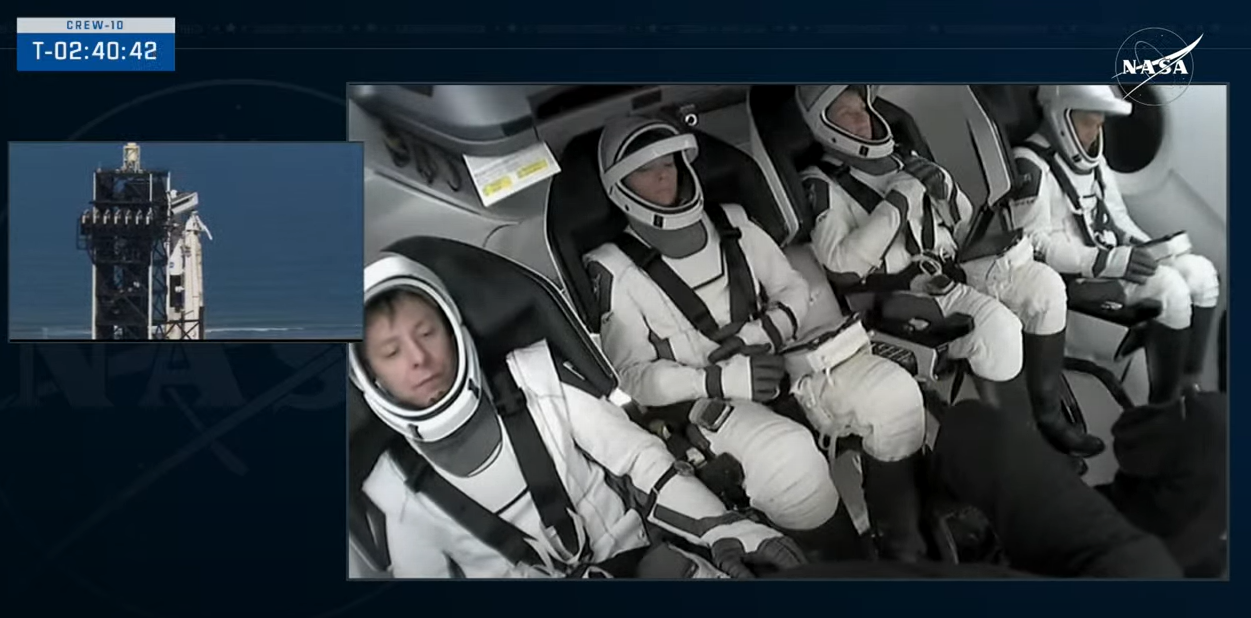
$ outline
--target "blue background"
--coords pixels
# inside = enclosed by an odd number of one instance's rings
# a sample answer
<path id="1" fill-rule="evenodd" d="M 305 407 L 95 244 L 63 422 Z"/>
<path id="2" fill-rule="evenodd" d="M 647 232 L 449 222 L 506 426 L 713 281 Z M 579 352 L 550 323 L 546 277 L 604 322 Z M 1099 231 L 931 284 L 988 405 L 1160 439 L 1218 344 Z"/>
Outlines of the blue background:
<path id="1" fill-rule="evenodd" d="M 543 613 L 597 616 L 880 616 L 956 612 L 971 616 L 1184 615 L 1238 614 L 1235 584 L 1178 587 L 1154 584 L 885 582 L 556 584 L 435 582 L 368 583 L 346 581 L 344 347 L 333 345 L 187 346 L 190 360 L 162 345 L 0 345 L 0 535 L 0 611 L 13 617 L 76 612 L 96 616 L 385 616 Z M 1197 81 L 1237 81 L 1251 62 L 1251 36 L 1240 5 L 1210 2 L 943 2 L 839 3 L 721 0 L 685 3 L 419 3 L 405 16 L 349 13 L 338 5 L 301 4 L 299 16 L 259 5 L 179 15 L 179 66 L 176 74 L 66 75 L 0 73 L 9 139 L 343 139 L 345 81 L 655 81 L 1104 82 L 1111 79 L 1120 42 L 1139 27 L 1167 27 L 1187 39 L 1206 34 L 1191 63 Z M 1231 167 L 1243 170 L 1248 132 L 1240 86 L 1232 84 Z M 128 13 L 165 16 L 169 9 L 127 5 Z M 1232 423 L 1234 442 L 1242 442 L 1250 424 Z M 1244 187 L 1234 184 L 1230 209 L 1235 212 Z M 1233 509 L 1241 509 L 1241 491 L 1233 484 Z M 1234 475 L 1246 460 L 1233 448 Z M 1246 253 L 1234 246 L 1231 271 Z"/>
<path id="2" fill-rule="evenodd" d="M 80 32 L 55 34 L 22 34 L 17 37 L 17 71 L 48 71 L 65 72 L 88 71 L 174 71 L 176 67 L 175 58 L 175 34 L 104 34 Z M 55 47 L 56 42 L 63 42 L 67 45 L 58 51 Z M 79 43 L 81 51 L 75 52 L 73 42 Z M 115 44 L 111 52 L 107 46 L 111 43 Z M 97 45 L 104 44 L 97 55 Z M 132 55 L 136 45 L 140 45 L 137 52 Z"/>
<path id="3" fill-rule="evenodd" d="M 199 215 L 213 237 L 203 239 L 207 338 L 211 339 L 358 339 L 361 335 L 361 301 L 363 245 L 363 153 L 359 144 L 341 143 L 285 144 L 237 142 L 163 143 L 140 143 L 143 168 L 170 171 L 174 190 L 199 193 Z M 102 143 L 19 143 L 10 145 L 10 262 L 9 339 L 39 339 L 46 328 L 50 338 L 90 339 L 92 266 L 86 252 L 76 249 L 76 224 L 92 197 L 94 170 L 120 168 L 123 142 Z"/>

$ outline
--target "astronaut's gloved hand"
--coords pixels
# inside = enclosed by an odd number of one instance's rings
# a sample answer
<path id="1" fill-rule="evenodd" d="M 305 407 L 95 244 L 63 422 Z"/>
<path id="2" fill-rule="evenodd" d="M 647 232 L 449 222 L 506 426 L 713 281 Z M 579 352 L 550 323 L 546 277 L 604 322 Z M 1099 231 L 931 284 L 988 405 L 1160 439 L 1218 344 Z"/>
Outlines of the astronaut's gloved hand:
<path id="1" fill-rule="evenodd" d="M 951 194 L 951 185 L 944 170 L 936 164 L 920 156 L 909 156 L 905 160 L 902 172 L 916 178 L 925 188 L 927 193 L 932 199 L 941 201 L 949 199 Z"/>
<path id="2" fill-rule="evenodd" d="M 1119 246 L 1110 250 L 1107 255 L 1107 262 L 1103 269 L 1093 274 L 1097 277 L 1117 278 L 1138 284 L 1145 283 L 1158 269 L 1159 262 L 1146 247 L 1138 246 Z"/>
<path id="3" fill-rule="evenodd" d="M 714 527 L 702 538 L 709 542 L 714 564 L 717 568 L 734 578 L 748 579 L 756 576 L 753 567 L 777 570 L 787 570 L 807 563 L 804 553 L 794 541 L 777 531 L 760 524 L 744 519 Z"/>
<path id="4" fill-rule="evenodd" d="M 772 352 L 772 345 L 767 343 L 761 344 L 750 345 L 741 337 L 736 335 L 725 340 L 719 347 L 709 354 L 708 359 L 710 363 L 719 363 L 736 355 L 743 355 L 750 356 L 764 354 Z"/>
<path id="5" fill-rule="evenodd" d="M 1132 282 L 1140 284 L 1145 283 L 1158 269 L 1158 261 L 1148 250 L 1142 247 L 1133 247 L 1130 252 L 1125 274 L 1123 278 Z"/>
<path id="6" fill-rule="evenodd" d="M 705 376 L 706 380 L 705 386 L 708 397 L 716 399 L 724 398 L 753 400 L 760 402 L 770 401 L 778 396 L 781 381 L 785 374 L 785 363 L 782 357 L 769 354 L 759 354 L 750 356 L 738 354 L 725 361 L 707 367 Z"/>

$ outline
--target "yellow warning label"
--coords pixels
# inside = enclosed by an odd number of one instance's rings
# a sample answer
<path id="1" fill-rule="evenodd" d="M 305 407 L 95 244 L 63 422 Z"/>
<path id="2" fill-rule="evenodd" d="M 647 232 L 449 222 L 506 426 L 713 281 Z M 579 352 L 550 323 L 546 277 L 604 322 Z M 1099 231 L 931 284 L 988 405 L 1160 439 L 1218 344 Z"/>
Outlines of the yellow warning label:
<path id="1" fill-rule="evenodd" d="M 483 190 L 483 193 L 488 196 L 511 187 L 512 181 L 510 177 L 506 176 L 494 181 L 485 186 Z"/>
<path id="2" fill-rule="evenodd" d="M 518 179 L 523 179 L 528 176 L 541 171 L 548 167 L 548 162 L 545 160 L 539 160 L 521 168 L 517 173 Z"/>

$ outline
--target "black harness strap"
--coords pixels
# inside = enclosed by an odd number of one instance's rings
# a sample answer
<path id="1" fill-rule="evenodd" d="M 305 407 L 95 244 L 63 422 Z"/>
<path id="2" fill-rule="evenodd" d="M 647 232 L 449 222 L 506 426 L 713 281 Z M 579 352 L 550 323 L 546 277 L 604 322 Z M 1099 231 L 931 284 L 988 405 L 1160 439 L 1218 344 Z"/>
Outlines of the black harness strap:
<path id="1" fill-rule="evenodd" d="M 521 392 L 506 367 L 495 375 L 493 382 L 496 408 L 502 419 L 513 446 L 525 482 L 545 528 L 555 530 L 562 545 L 569 551 L 579 546 L 577 528 L 573 518 L 573 506 Z M 513 525 L 467 496 L 432 469 L 431 465 L 412 448 L 402 436 L 395 433 L 387 450 L 402 469 L 407 486 L 415 493 L 423 493 L 470 533 L 514 564 L 523 563 L 542 568 L 545 563 L 528 541 L 530 537 Z M 589 543 L 583 543 L 578 559 L 584 562 L 591 550 Z"/>
<path id="2" fill-rule="evenodd" d="M 429 463 L 423 458 L 398 434 L 390 452 L 392 457 L 400 466 L 410 491 L 424 494 L 471 534 L 515 564 L 523 563 L 538 567 L 545 564 L 527 540 L 527 535 L 508 522 L 471 499 L 432 469 Z"/>
<path id="3" fill-rule="evenodd" d="M 720 237 L 722 252 L 726 264 L 730 299 L 731 321 L 735 323 L 744 323 L 754 318 L 758 306 L 755 286 L 752 279 L 752 272 L 741 245 L 742 231 L 731 223 L 723 208 L 718 205 L 710 205 L 704 209 Z"/>
<path id="4" fill-rule="evenodd" d="M 650 277 L 686 318 L 704 336 L 713 339 L 719 327 L 706 306 L 696 293 L 665 261 L 659 251 L 646 245 L 629 233 L 623 231 L 614 243 L 641 269 Z M 758 307 L 751 271 L 741 246 L 741 230 L 733 226 L 720 206 L 708 203 L 704 208 L 721 240 L 721 251 L 726 267 L 731 307 L 731 322 L 741 325 L 754 318 Z"/>
<path id="5" fill-rule="evenodd" d="M 853 175 L 851 165 L 835 165 L 822 159 L 817 166 L 854 199 L 867 214 L 872 214 L 885 197 Z M 904 221 L 905 239 L 905 247 L 912 256 L 931 251 L 935 244 L 935 211 L 930 197 L 927 193 L 923 200 L 921 239 L 917 239 L 908 222 Z"/>
<path id="6" fill-rule="evenodd" d="M 1094 220 L 1089 223 L 1093 229 L 1087 226 L 1087 222 L 1081 214 L 1084 210 L 1079 194 L 1056 156 L 1056 150 L 1031 142 L 1025 142 L 1023 146 L 1034 152 L 1047 164 L 1062 190 L 1074 208 L 1073 214 L 1088 246 L 1108 249 L 1113 248 L 1101 242 L 1092 232 L 1111 231 L 1115 236 L 1117 246 L 1125 242 L 1125 234 L 1113 222 L 1105 201 L 1106 189 L 1100 167 L 1095 168 L 1094 173 L 1098 189 L 1094 211 Z"/>
<path id="7" fill-rule="evenodd" d="M 576 525 L 572 517 L 574 508 L 528 408 L 524 395 L 516 384 L 510 372 L 505 369 L 497 373 L 493 381 L 495 403 L 516 452 L 524 480 L 538 509 L 541 521 L 545 527 L 555 530 L 564 548 L 570 552 L 578 548 L 579 540 Z"/>

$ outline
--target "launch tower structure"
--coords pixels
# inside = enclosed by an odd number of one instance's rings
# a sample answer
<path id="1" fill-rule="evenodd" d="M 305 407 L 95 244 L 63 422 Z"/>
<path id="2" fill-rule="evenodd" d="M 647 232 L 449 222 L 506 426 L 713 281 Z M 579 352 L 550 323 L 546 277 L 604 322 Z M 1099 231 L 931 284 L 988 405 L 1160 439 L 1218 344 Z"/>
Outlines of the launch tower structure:
<path id="1" fill-rule="evenodd" d="M 123 166 L 114 170 L 95 170 L 91 205 L 78 220 L 78 247 L 87 251 L 92 265 L 92 339 L 102 340 L 204 339 L 204 295 L 201 234 L 213 238 L 197 214 L 198 194 L 173 191 L 170 171 L 142 169 L 139 145 L 130 142 L 123 147 Z"/>

